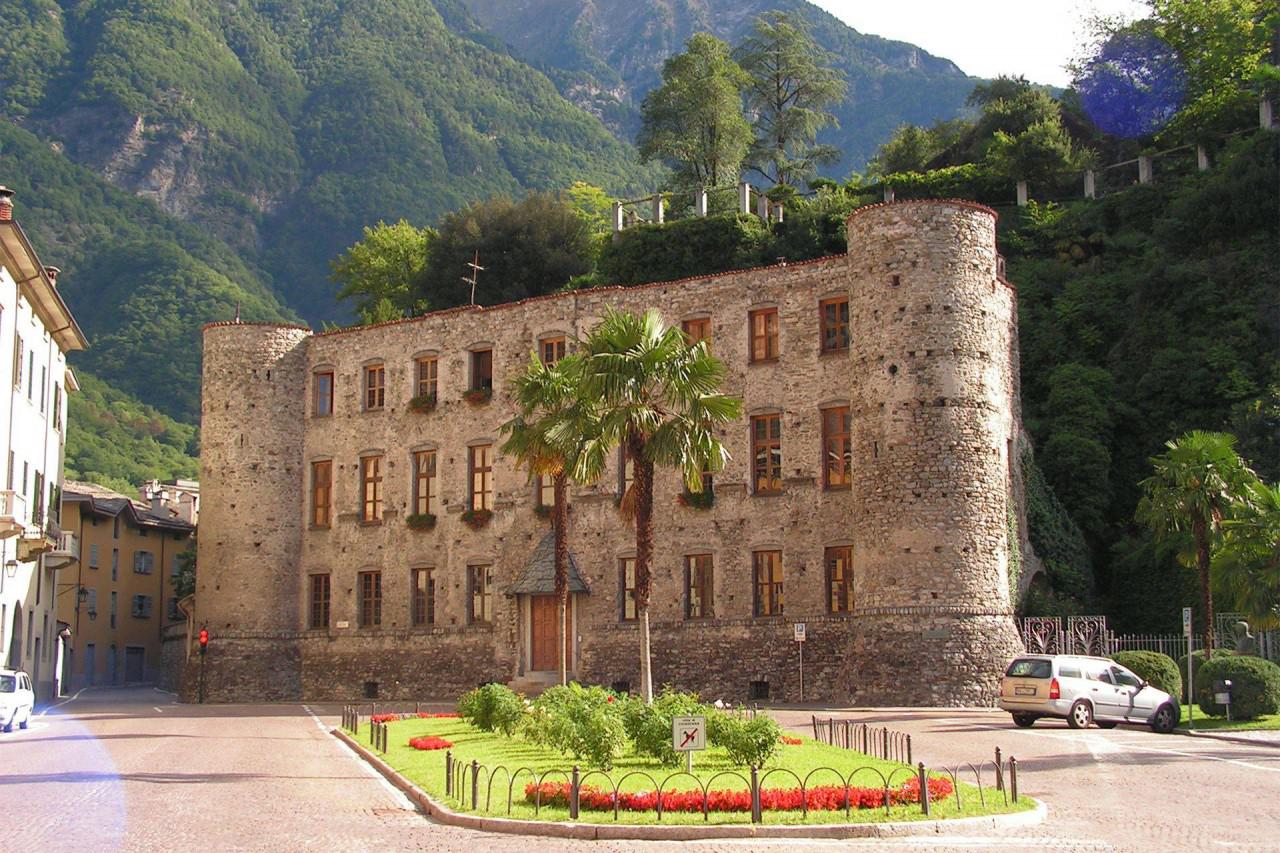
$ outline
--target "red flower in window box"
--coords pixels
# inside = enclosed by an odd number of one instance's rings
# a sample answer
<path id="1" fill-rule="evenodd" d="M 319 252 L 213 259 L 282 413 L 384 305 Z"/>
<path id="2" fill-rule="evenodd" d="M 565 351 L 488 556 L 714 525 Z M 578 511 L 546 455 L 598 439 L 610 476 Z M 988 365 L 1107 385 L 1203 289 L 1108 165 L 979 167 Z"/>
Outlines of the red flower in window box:
<path id="1" fill-rule="evenodd" d="M 435 514 L 423 513 L 410 514 L 405 517 L 406 525 L 412 529 L 422 531 L 430 530 L 434 528 L 437 520 Z"/>
<path id="2" fill-rule="evenodd" d="M 461 520 L 474 530 L 478 530 L 488 525 L 492 518 L 493 514 L 491 510 L 483 509 L 476 509 L 474 510 L 467 510 L 462 513 Z"/>
<path id="3" fill-rule="evenodd" d="M 410 399 L 408 403 L 408 409 L 413 412 L 423 414 L 433 411 L 436 407 L 437 400 L 435 394 L 421 394 Z"/>
<path id="4" fill-rule="evenodd" d="M 481 404 L 489 402 L 492 398 L 492 389 L 488 388 L 477 388 L 467 390 L 463 395 L 463 399 L 467 402 L 473 404 Z"/>

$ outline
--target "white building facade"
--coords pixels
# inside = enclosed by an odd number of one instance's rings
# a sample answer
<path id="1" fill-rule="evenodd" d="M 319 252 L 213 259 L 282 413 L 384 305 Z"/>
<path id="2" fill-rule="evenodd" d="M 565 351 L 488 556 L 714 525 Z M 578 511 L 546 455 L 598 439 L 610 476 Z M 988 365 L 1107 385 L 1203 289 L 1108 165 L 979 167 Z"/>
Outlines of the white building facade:
<path id="1" fill-rule="evenodd" d="M 0 608 L 0 666 L 27 671 L 36 687 L 37 702 L 46 702 L 58 693 L 63 651 L 71 636 L 57 620 L 58 596 L 78 594 L 75 582 L 67 583 L 61 570 L 76 564 L 80 553 L 74 533 L 61 530 L 61 491 L 67 416 L 67 393 L 77 389 L 66 359 L 68 352 L 85 348 L 86 340 L 56 288 L 57 268 L 43 266 L 22 229 L 13 217 L 13 191 L 0 186 L 0 442 Z"/>

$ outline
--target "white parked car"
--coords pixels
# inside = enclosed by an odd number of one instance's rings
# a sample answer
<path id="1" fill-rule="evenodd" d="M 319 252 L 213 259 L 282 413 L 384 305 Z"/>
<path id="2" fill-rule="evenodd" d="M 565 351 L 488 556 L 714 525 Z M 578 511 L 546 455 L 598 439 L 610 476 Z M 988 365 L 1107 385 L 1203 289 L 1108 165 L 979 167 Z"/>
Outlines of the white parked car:
<path id="1" fill-rule="evenodd" d="M 1014 723 L 1020 727 L 1029 727 L 1042 717 L 1065 719 L 1071 728 L 1087 728 L 1092 722 L 1103 728 L 1112 728 L 1119 723 L 1146 724 L 1159 733 L 1170 733 L 1180 720 L 1180 708 L 1176 698 L 1153 687 L 1131 671 L 1107 658 L 1086 656 L 1025 654 L 1015 658 L 1009 666 L 1001 683 L 999 707 L 1011 713 Z"/>
<path id="2" fill-rule="evenodd" d="M 16 724 L 23 729 L 27 728 L 33 714 L 34 706 L 34 693 L 29 676 L 24 672 L 0 668 L 0 726 L 6 732 L 11 732 Z"/>

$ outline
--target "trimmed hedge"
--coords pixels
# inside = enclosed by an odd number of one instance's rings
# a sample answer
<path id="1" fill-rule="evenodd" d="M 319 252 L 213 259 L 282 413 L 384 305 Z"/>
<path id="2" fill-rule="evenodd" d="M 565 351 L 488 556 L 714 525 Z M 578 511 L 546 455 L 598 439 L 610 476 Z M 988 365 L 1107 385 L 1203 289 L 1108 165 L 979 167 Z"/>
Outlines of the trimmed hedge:
<path id="1" fill-rule="evenodd" d="M 1183 685 L 1181 676 L 1176 663 L 1170 656 L 1158 652 L 1139 650 L 1117 652 L 1111 656 L 1119 664 L 1129 669 L 1156 688 L 1178 698 L 1183 696 Z"/>
<path id="2" fill-rule="evenodd" d="M 1214 681 L 1228 680 L 1232 681 L 1231 696 L 1231 714 L 1234 719 L 1249 720 L 1263 715 L 1280 713 L 1280 666 L 1259 657 L 1230 655 L 1220 657 L 1216 656 L 1202 666 L 1197 673 L 1197 699 L 1201 710 L 1210 716 L 1226 716 L 1227 707 L 1214 703 Z"/>
<path id="3" fill-rule="evenodd" d="M 1204 650 L 1199 650 L 1193 653 L 1192 667 L 1193 685 L 1184 685 L 1182 698 L 1186 704 L 1196 700 L 1192 696 L 1188 695 L 1198 688 L 1200 683 L 1199 672 L 1204 663 Z M 1216 647 L 1213 652 L 1213 659 L 1233 655 L 1231 651 Z M 1179 674 L 1187 672 L 1187 656 L 1180 656 L 1178 663 Z"/>

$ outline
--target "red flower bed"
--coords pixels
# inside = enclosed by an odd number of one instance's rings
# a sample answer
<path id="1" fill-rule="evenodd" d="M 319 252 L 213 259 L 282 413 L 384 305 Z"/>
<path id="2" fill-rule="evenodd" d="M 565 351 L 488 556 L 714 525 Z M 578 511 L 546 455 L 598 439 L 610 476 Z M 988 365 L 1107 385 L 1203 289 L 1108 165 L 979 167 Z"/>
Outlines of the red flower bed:
<path id="1" fill-rule="evenodd" d="M 832 785 L 808 788 L 802 793 L 799 787 L 784 789 L 761 789 L 761 804 L 763 811 L 799 811 L 805 802 L 809 810 L 844 810 L 845 787 Z M 748 812 L 752 809 L 749 791 L 712 790 L 707 793 L 707 810 L 718 812 Z M 700 791 L 670 791 L 662 792 L 661 799 L 663 812 L 702 812 L 703 796 Z M 614 809 L 613 792 L 590 786 L 582 786 L 579 795 L 579 805 L 582 810 L 609 811 Z M 855 787 L 848 788 L 849 803 L 852 808 L 864 809 L 884 807 L 884 788 Z M 656 811 L 658 797 L 655 791 L 618 794 L 618 807 L 625 811 Z M 544 782 L 541 787 L 541 805 L 568 807 L 569 782 Z M 913 778 L 902 785 L 889 791 L 890 805 L 919 803 L 919 779 Z M 928 783 L 931 802 L 940 800 L 954 793 L 953 784 L 946 779 L 929 778 Z M 538 786 L 529 782 L 524 790 L 527 803 L 534 803 L 538 796 Z"/>
<path id="2" fill-rule="evenodd" d="M 800 738 L 784 735 L 781 738 L 782 743 L 786 745 L 800 745 L 804 742 Z"/>
<path id="3" fill-rule="evenodd" d="M 433 736 L 424 736 L 410 739 L 409 745 L 416 750 L 430 750 L 447 749 L 453 747 L 453 743 L 439 737 Z"/>
<path id="4" fill-rule="evenodd" d="M 383 723 L 394 722 L 412 718 L 425 719 L 434 719 L 457 718 L 460 716 L 456 713 L 436 713 L 420 712 L 416 714 L 406 713 L 407 714 L 392 713 L 376 714 L 370 717 L 371 722 L 376 723 Z"/>

